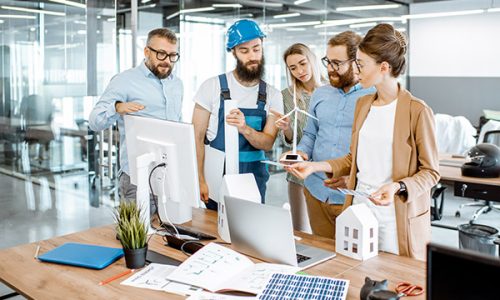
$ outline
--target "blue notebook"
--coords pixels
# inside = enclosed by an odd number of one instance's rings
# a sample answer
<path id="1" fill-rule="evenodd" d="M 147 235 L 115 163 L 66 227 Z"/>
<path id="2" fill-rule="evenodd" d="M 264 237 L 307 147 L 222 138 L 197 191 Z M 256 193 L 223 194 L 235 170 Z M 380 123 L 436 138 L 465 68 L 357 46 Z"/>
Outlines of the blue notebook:
<path id="1" fill-rule="evenodd" d="M 66 243 L 37 257 L 41 261 L 62 264 L 95 269 L 103 269 L 124 255 L 122 248 L 113 248 L 94 245 L 75 243 Z"/>

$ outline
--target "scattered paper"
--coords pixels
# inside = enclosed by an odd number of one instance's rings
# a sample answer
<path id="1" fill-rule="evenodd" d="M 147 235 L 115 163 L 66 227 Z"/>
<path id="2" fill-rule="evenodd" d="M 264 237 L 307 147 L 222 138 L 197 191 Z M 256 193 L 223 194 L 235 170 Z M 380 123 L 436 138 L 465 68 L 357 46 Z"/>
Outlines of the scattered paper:
<path id="1" fill-rule="evenodd" d="M 168 277 L 168 279 L 198 286 L 212 292 L 233 291 L 239 291 L 253 294 L 257 294 L 263 290 L 272 274 L 277 272 L 290 274 L 299 271 L 300 268 L 286 265 L 263 263 L 255 264 L 245 256 L 233 250 L 214 243 L 210 243 L 198 251 L 184 262 L 173 272 Z"/>
<path id="2" fill-rule="evenodd" d="M 259 263 L 249 268 L 234 278 L 227 286 L 229 286 L 234 290 L 240 291 L 244 291 L 249 293 L 256 294 L 260 293 L 265 287 L 273 273 L 282 273 L 291 274 L 299 271 L 301 268 L 286 265 L 265 263 Z"/>
<path id="3" fill-rule="evenodd" d="M 195 287 L 190 285 L 174 282 L 167 279 L 167 278 L 177 267 L 169 265 L 150 263 L 147 267 L 120 283 L 123 285 L 162 291 L 186 296 L 202 290 L 201 288 Z"/>
<path id="4" fill-rule="evenodd" d="M 231 249 L 219 245 L 215 243 L 209 243 L 194 254 L 185 261 L 173 272 L 168 277 L 168 279 L 201 287 L 213 292 L 223 289 L 223 284 L 227 281 L 235 276 L 244 269 L 255 264 L 248 258 Z"/>
<path id="5" fill-rule="evenodd" d="M 256 299 L 256 297 L 250 296 L 236 296 L 230 295 L 218 294 L 206 292 L 200 292 L 190 296 L 187 300 L 251 300 Z"/>

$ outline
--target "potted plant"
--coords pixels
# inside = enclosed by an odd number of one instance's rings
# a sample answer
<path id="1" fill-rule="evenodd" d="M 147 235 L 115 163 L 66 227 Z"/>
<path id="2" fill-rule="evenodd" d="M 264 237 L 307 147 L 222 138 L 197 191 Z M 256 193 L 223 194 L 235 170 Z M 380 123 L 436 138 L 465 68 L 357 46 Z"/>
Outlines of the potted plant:
<path id="1" fill-rule="evenodd" d="M 131 269 L 136 269 L 141 268 L 145 265 L 147 250 L 147 227 L 144 222 L 143 218 L 141 218 L 141 211 L 135 202 L 121 202 L 115 213 L 115 220 L 117 224 L 116 228 L 117 236 L 121 243 L 124 250 L 126 266 Z"/>

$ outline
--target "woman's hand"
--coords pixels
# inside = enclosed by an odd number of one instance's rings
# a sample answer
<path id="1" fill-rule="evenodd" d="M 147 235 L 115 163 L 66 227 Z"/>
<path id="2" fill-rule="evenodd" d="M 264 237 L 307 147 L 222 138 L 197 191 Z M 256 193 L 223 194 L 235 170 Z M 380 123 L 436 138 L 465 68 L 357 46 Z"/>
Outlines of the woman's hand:
<path id="1" fill-rule="evenodd" d="M 310 175 L 313 173 L 318 172 L 331 172 L 331 166 L 326 162 L 301 162 L 285 166 L 285 170 L 292 174 L 301 179 L 305 179 Z"/>
<path id="2" fill-rule="evenodd" d="M 293 132 L 290 125 L 291 121 L 289 117 L 287 117 L 283 118 L 284 115 L 280 113 L 273 109 L 270 109 L 270 112 L 274 115 L 275 115 L 278 120 L 278 121 L 275 122 L 276 126 L 281 130 L 282 130 L 287 140 L 287 141 L 291 141 L 293 138 Z"/>
<path id="3" fill-rule="evenodd" d="M 400 187 L 399 183 L 395 182 L 392 183 L 384 185 L 381 187 L 375 192 L 371 194 L 369 199 L 375 204 L 378 205 L 383 206 L 387 206 L 394 202 L 394 196 L 399 189 Z"/>

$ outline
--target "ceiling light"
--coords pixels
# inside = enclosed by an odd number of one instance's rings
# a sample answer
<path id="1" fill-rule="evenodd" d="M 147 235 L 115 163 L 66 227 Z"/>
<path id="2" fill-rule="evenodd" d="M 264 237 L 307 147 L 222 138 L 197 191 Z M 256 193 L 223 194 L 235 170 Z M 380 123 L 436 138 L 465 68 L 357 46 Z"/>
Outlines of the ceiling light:
<path id="1" fill-rule="evenodd" d="M 318 32 L 318 35 L 331 36 L 332 36 L 342 33 L 340 32 L 333 32 L 321 31 L 323 32 Z"/>
<path id="2" fill-rule="evenodd" d="M 342 12 L 343 11 L 351 11 L 368 10 L 372 10 L 391 9 L 400 7 L 400 4 L 388 4 L 386 5 L 370 5 L 360 6 L 340 7 L 336 8 L 336 11 Z"/>
<path id="3" fill-rule="evenodd" d="M 406 19 L 414 19 L 431 18 L 438 17 L 457 16 L 464 15 L 477 14 L 485 12 L 485 10 L 481 9 L 477 9 L 479 10 L 466 10 L 462 11 L 446 12 L 426 13 L 409 15 L 403 15 L 402 17 Z"/>
<path id="4" fill-rule="evenodd" d="M 41 10 L 35 9 L 26 8 L 10 6 L 0 6 L 0 8 L 10 10 L 20 11 L 27 12 L 31 12 L 35 13 L 52 15 L 59 16 L 65 16 L 66 14 L 61 12 L 57 12 L 45 10 Z"/>
<path id="5" fill-rule="evenodd" d="M 291 23 L 275 24 L 271 24 L 270 23 L 269 28 L 282 28 L 291 27 L 302 26 L 306 26 L 317 25 L 321 23 L 320 21 L 312 21 L 308 22 L 301 22 Z"/>
<path id="6" fill-rule="evenodd" d="M 494 12 L 500 12 L 500 7 L 496 7 L 498 8 L 491 8 L 487 9 L 488 14 L 489 13 Z"/>
<path id="7" fill-rule="evenodd" d="M 217 8 L 241 8 L 244 6 L 240 4 L 213 4 L 212 7 Z"/>
<path id="8" fill-rule="evenodd" d="M 366 23 L 362 23 L 352 24 L 348 26 L 351 28 L 355 28 L 372 27 L 377 25 L 377 23 L 375 22 L 370 22 Z"/>
<path id="9" fill-rule="evenodd" d="M 85 3 L 81 3 L 65 0 L 51 0 L 49 1 L 54 2 L 67 5 L 70 6 L 72 6 L 80 8 L 86 8 L 86 4 Z"/>
<path id="10" fill-rule="evenodd" d="M 27 15 L 16 15 L 4 14 L 0 14 L 0 18 L 5 18 L 22 19 L 35 19 L 35 16 Z"/>
<path id="11" fill-rule="evenodd" d="M 295 13 L 291 13 L 283 14 L 274 15 L 273 18 L 277 19 L 278 18 L 284 18 L 295 17 L 300 16 L 300 13 L 296 12 Z"/>
<path id="12" fill-rule="evenodd" d="M 197 12 L 210 11 L 215 10 L 215 7 L 200 7 L 202 8 L 184 9 L 180 10 L 166 17 L 167 20 L 171 19 L 179 15 L 179 14 L 183 14 Z"/>
<path id="13" fill-rule="evenodd" d="M 319 28 L 335 26 L 341 26 L 359 23 L 376 22 L 397 21 L 401 22 L 405 20 L 401 17 L 374 17 L 370 18 L 365 18 L 349 19 L 333 20 L 329 20 L 323 21 L 320 25 L 316 25 L 315 28 Z"/>
<path id="14" fill-rule="evenodd" d="M 294 2 L 294 5 L 298 5 L 312 1 L 310 0 L 298 0 Z"/>

